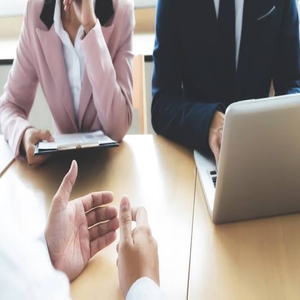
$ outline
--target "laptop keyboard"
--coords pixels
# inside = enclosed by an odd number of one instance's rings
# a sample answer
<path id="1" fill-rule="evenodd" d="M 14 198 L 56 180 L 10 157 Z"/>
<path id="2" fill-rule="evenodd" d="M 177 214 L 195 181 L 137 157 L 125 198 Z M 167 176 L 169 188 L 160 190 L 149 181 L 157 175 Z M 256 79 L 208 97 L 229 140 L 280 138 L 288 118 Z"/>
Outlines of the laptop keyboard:
<path id="1" fill-rule="evenodd" d="M 217 177 L 217 170 L 213 170 L 209 172 L 211 173 L 210 174 L 214 187 L 216 187 Z"/>

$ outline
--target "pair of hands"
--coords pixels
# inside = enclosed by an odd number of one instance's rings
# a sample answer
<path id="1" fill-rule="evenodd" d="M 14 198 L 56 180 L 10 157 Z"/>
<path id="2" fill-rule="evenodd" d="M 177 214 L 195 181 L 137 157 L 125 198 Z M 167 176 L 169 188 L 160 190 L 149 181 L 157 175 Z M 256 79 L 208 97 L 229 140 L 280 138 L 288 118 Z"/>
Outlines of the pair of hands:
<path id="1" fill-rule="evenodd" d="M 217 167 L 218 167 L 221 144 L 224 122 L 224 115 L 221 111 L 216 111 L 213 118 L 209 131 L 209 144 L 210 148 L 214 155 L 216 162 Z"/>
<path id="2" fill-rule="evenodd" d="M 92 256 L 113 242 L 116 238 L 116 230 L 120 227 L 120 241 L 117 246 L 118 256 L 117 266 L 118 264 L 120 287 L 125 297 L 132 284 L 138 279 L 142 277 L 149 277 L 159 285 L 159 266 L 158 259 L 157 244 L 155 240 L 152 236 L 147 217 L 147 211 L 143 208 L 137 208 L 131 209 L 129 201 L 127 197 L 122 198 L 120 206 L 120 221 L 116 208 L 106 205 L 113 201 L 113 194 L 110 192 L 96 192 L 71 201 L 69 199 L 72 188 L 75 183 L 78 170 L 77 163 L 73 161 L 70 169 L 64 178 L 54 198 L 51 206 L 47 225 L 45 235 L 52 264 L 57 269 L 66 273 L 70 281 L 76 278 L 82 271 Z M 132 221 L 136 221 L 136 227 L 132 231 Z"/>

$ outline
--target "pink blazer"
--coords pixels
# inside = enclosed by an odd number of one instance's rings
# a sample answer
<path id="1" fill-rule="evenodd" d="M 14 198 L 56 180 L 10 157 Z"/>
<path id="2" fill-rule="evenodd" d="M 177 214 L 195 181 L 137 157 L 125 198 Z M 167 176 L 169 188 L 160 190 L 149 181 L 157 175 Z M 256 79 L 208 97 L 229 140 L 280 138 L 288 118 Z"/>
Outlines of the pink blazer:
<path id="1" fill-rule="evenodd" d="M 55 31 L 51 17 L 51 8 L 47 7 L 44 0 L 29 0 L 28 3 L 16 56 L 3 93 L 0 100 L 0 114 L 1 126 L 4 136 L 14 151 L 17 159 L 20 155 L 19 149 L 25 129 L 33 126 L 29 123 L 28 118 L 35 96 L 38 83 L 40 83 L 52 114 L 55 125 L 56 133 L 68 133 L 101 130 L 113 139 L 118 141 L 122 139 L 131 125 L 132 117 L 132 41 L 134 25 L 134 13 L 132 0 L 97 0 L 97 2 L 110 2 L 113 6 L 112 16 L 105 26 L 100 26 L 99 19 L 97 24 L 82 41 L 82 47 L 85 55 L 86 63 L 82 84 L 78 116 L 78 122 L 75 121 L 75 115 L 67 73 L 64 60 L 61 41 Z M 47 13 L 47 18 L 43 18 L 42 11 Z M 46 9 L 50 10 L 50 18 Z M 55 5 L 55 0 L 49 2 Z"/>

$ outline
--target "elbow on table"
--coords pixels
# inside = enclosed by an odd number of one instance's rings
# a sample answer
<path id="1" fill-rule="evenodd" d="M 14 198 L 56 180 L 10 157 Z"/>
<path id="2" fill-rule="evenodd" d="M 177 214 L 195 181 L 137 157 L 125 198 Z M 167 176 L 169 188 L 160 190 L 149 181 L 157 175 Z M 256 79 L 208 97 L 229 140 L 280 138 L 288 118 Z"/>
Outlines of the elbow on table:
<path id="1" fill-rule="evenodd" d="M 163 115 L 159 106 L 159 101 L 156 101 L 158 100 L 154 98 L 152 102 L 151 109 L 151 121 L 153 129 L 154 130 L 156 134 L 163 135 L 164 135 L 165 130 L 165 126 L 164 121 L 165 119 Z"/>
<path id="2" fill-rule="evenodd" d="M 122 122 L 119 120 L 109 128 L 110 129 L 106 131 L 106 133 L 109 137 L 118 142 L 120 142 L 124 137 L 127 133 L 132 123 L 132 114 L 130 114 L 127 119 Z"/>

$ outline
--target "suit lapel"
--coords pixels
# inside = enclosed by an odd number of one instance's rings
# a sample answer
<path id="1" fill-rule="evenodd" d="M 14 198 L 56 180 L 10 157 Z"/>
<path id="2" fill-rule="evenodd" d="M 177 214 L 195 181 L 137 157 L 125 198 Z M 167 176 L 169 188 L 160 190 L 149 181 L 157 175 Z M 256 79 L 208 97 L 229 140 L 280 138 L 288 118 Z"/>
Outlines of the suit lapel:
<path id="1" fill-rule="evenodd" d="M 72 101 L 71 91 L 70 89 L 69 82 L 62 50 L 62 46 L 60 38 L 57 35 L 53 25 L 49 31 L 44 31 L 40 29 L 36 29 L 43 52 L 49 69 L 56 87 L 56 91 L 59 96 L 60 94 L 60 99 L 53 99 L 53 101 L 59 101 L 63 103 L 68 116 L 74 127 L 77 128 L 75 120 L 74 107 Z"/>

